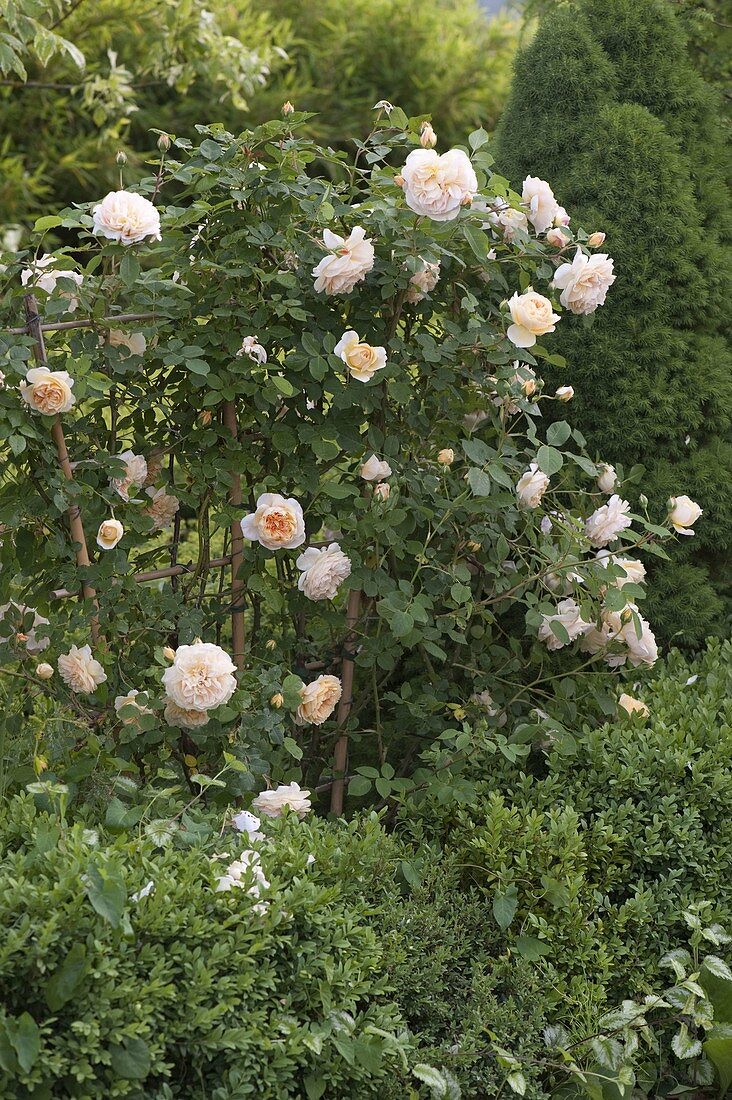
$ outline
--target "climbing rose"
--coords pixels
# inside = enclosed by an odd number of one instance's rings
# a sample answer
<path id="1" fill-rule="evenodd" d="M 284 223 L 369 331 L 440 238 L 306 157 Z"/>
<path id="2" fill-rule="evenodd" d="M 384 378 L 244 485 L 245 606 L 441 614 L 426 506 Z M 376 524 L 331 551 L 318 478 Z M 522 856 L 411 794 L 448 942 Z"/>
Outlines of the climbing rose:
<path id="1" fill-rule="evenodd" d="M 522 201 L 528 208 L 528 217 L 538 234 L 543 233 L 553 225 L 555 217 L 560 208 L 549 184 L 537 177 L 527 176 L 523 182 Z"/>
<path id="2" fill-rule="evenodd" d="M 136 193 L 121 190 L 116 192 L 111 192 L 93 209 L 93 232 L 126 246 L 143 241 L 147 236 L 155 240 L 161 240 L 159 213 L 149 200 Z"/>
<path id="3" fill-rule="evenodd" d="M 72 392 L 74 381 L 66 371 L 51 371 L 46 365 L 28 369 L 25 381 L 20 381 L 20 390 L 23 400 L 35 411 L 48 416 L 65 413 L 73 407 L 76 399 Z"/>
<path id="4" fill-rule="evenodd" d="M 596 560 L 605 567 L 609 565 L 617 566 L 623 569 L 625 574 L 614 579 L 612 583 L 616 588 L 621 588 L 628 583 L 642 583 L 647 573 L 642 562 L 636 559 L 625 558 L 610 553 L 607 549 L 597 551 Z"/>
<path id="5" fill-rule="evenodd" d="M 217 645 L 196 640 L 192 645 L 180 645 L 175 653 L 173 664 L 164 671 L 162 679 L 168 698 L 185 711 L 209 711 L 228 701 L 236 689 L 235 666 L 227 653 Z"/>
<path id="6" fill-rule="evenodd" d="M 57 281 L 61 279 L 68 279 L 80 287 L 83 283 L 84 275 L 69 269 L 55 269 L 52 265 L 56 263 L 56 257 L 49 254 L 35 260 L 30 268 L 24 269 L 21 273 L 21 282 L 24 287 L 28 286 L 31 290 L 38 288 L 50 295 L 54 293 Z M 79 304 L 79 298 L 70 291 L 61 291 L 61 296 L 68 299 L 67 312 L 74 312 Z"/>
<path id="7" fill-rule="evenodd" d="M 330 250 L 330 254 L 324 257 L 313 270 L 312 274 L 315 279 L 314 288 L 317 292 L 323 291 L 329 295 L 349 293 L 373 268 L 375 255 L 372 241 L 365 236 L 365 229 L 357 226 L 351 232 L 348 238 L 344 238 L 325 228 L 323 235 L 324 245 Z"/>
<path id="8" fill-rule="evenodd" d="M 377 371 L 385 367 L 387 360 L 386 348 L 379 346 L 373 346 L 361 341 L 357 333 L 353 330 L 348 330 L 343 335 L 334 350 L 334 354 L 340 357 L 346 365 L 351 376 L 362 382 L 368 382 Z"/>
<path id="9" fill-rule="evenodd" d="M 560 650 L 566 643 L 555 635 L 551 628 L 551 623 L 560 623 L 566 629 L 570 642 L 592 630 L 592 624 L 582 620 L 580 609 L 574 599 L 568 598 L 559 602 L 556 607 L 556 613 L 544 616 L 538 632 L 539 639 L 544 642 L 549 650 Z"/>
<path id="10" fill-rule="evenodd" d="M 209 716 L 207 711 L 197 710 L 182 708 L 170 699 L 167 699 L 163 716 L 168 725 L 184 729 L 193 729 L 205 726 L 209 720 Z"/>
<path id="11" fill-rule="evenodd" d="M 147 462 L 143 456 L 134 454 L 131 450 L 126 450 L 116 457 L 125 462 L 125 471 L 123 477 L 115 477 L 110 479 L 110 486 L 124 500 L 128 502 L 130 498 L 130 490 L 142 487 L 145 482 L 148 473 Z"/>
<path id="12" fill-rule="evenodd" d="M 361 465 L 360 474 L 363 479 L 367 481 L 379 481 L 391 475 L 392 469 L 386 461 L 380 460 L 373 453 L 368 460 Z"/>
<path id="13" fill-rule="evenodd" d="M 163 530 L 171 526 L 180 506 L 180 501 L 176 496 L 167 493 L 164 487 L 156 490 L 153 486 L 146 488 L 146 492 L 152 501 L 145 511 L 153 520 L 153 531 Z"/>
<path id="14" fill-rule="evenodd" d="M 92 694 L 100 684 L 106 681 L 107 677 L 100 663 L 92 657 L 90 645 L 85 645 L 82 649 L 73 644 L 68 654 L 59 656 L 57 664 L 60 675 L 68 687 L 75 693 Z"/>
<path id="15" fill-rule="evenodd" d="M 630 715 L 637 713 L 645 717 L 650 716 L 650 711 L 647 705 L 640 700 L 626 693 L 622 693 L 618 702 L 620 707 Z"/>
<path id="16" fill-rule="evenodd" d="M 601 492 L 611 494 L 615 488 L 617 483 L 617 474 L 613 466 L 608 464 L 603 464 L 597 468 L 600 472 L 596 483 Z"/>
<path id="17" fill-rule="evenodd" d="M 614 540 L 621 532 L 631 526 L 632 520 L 629 514 L 630 504 L 614 494 L 607 503 L 599 508 L 589 516 L 585 523 L 585 533 L 593 546 L 604 547 Z"/>
<path id="18" fill-rule="evenodd" d="M 124 534 L 124 529 L 122 523 L 115 519 L 111 518 L 103 521 L 100 525 L 96 537 L 97 545 L 103 550 L 110 550 L 117 546 Z"/>
<path id="19" fill-rule="evenodd" d="M 304 686 L 301 690 L 301 702 L 297 709 L 295 721 L 300 725 L 310 724 L 321 725 L 332 713 L 341 696 L 342 690 L 340 678 L 331 675 L 321 675 L 314 681 Z"/>
<path id="20" fill-rule="evenodd" d="M 410 283 L 406 296 L 407 302 L 414 304 L 423 299 L 425 295 L 433 290 L 439 281 L 440 269 L 440 263 L 424 262 L 423 267 L 411 276 Z"/>
<path id="21" fill-rule="evenodd" d="M 305 540 L 304 516 L 299 502 L 293 498 L 286 498 L 276 493 L 264 493 L 258 498 L 255 512 L 244 517 L 241 522 L 243 536 L 252 541 L 257 541 L 263 546 L 270 550 L 298 548 Z"/>
<path id="22" fill-rule="evenodd" d="M 332 542 L 327 548 L 319 549 L 310 546 L 296 560 L 296 564 L 301 573 L 297 587 L 311 600 L 333 599 L 342 583 L 351 574 L 351 561 L 342 551 L 337 542 Z"/>
<path id="23" fill-rule="evenodd" d="M 514 293 L 508 304 L 513 323 L 507 330 L 507 337 L 516 347 L 527 348 L 533 346 L 538 336 L 553 332 L 560 317 L 553 312 L 551 302 L 545 297 L 539 294 L 530 287 L 522 294 Z"/>
<path id="24" fill-rule="evenodd" d="M 577 248 L 574 258 L 571 263 L 564 263 L 556 270 L 552 286 L 561 289 L 560 301 L 562 305 L 579 315 L 592 313 L 605 302 L 606 294 L 616 277 L 613 272 L 613 260 L 606 254 L 597 253 L 590 257 Z"/>
<path id="25" fill-rule="evenodd" d="M 301 789 L 295 781 L 287 785 L 280 785 L 274 790 L 263 791 L 251 802 L 254 809 L 268 817 L 275 818 L 281 817 L 286 807 L 298 815 L 302 820 L 311 809 L 310 790 Z"/>
<path id="26" fill-rule="evenodd" d="M 669 519 L 674 529 L 678 534 L 686 536 L 693 536 L 694 532 L 689 529 L 703 513 L 701 507 L 687 496 L 672 497 L 669 502 Z"/>
<path id="27" fill-rule="evenodd" d="M 413 151 L 408 155 L 402 173 L 405 199 L 408 206 L 417 214 L 438 221 L 453 220 L 458 214 L 461 206 L 469 203 L 478 189 L 477 178 L 467 155 L 461 150 L 453 149 L 441 155 L 430 149 Z"/>
<path id="28" fill-rule="evenodd" d="M 544 494 L 549 486 L 550 480 L 548 476 L 540 470 L 537 463 L 532 462 L 517 483 L 516 490 L 521 506 L 532 508 L 538 507 Z"/>

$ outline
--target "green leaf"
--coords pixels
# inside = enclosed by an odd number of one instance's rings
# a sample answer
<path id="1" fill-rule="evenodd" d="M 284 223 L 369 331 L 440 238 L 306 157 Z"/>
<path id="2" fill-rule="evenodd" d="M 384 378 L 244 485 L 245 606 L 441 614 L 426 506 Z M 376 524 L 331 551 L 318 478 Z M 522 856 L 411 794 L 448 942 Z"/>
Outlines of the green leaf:
<path id="1" fill-rule="evenodd" d="M 516 947 L 519 953 L 525 958 L 530 961 L 536 961 L 541 957 L 549 954 L 551 950 L 549 945 L 545 942 L 535 937 L 527 936 L 519 936 L 516 940 Z"/>
<path id="2" fill-rule="evenodd" d="M 62 224 L 62 219 L 57 216 L 48 215 L 37 219 L 33 227 L 33 233 L 41 233 L 58 226 Z"/>
<path id="3" fill-rule="evenodd" d="M 474 495 L 484 497 L 489 495 L 491 490 L 491 481 L 489 475 L 484 471 L 472 466 L 468 471 L 467 480 Z"/>
<path id="4" fill-rule="evenodd" d="M 301 760 L 303 755 L 303 750 L 292 737 L 288 736 L 284 738 L 283 745 L 287 752 L 297 760 Z"/>
<path id="5" fill-rule="evenodd" d="M 698 1056 L 702 1050 L 702 1046 L 701 1042 L 690 1035 L 688 1028 L 686 1024 L 682 1024 L 677 1032 L 673 1037 L 671 1045 L 674 1052 L 679 1058 L 686 1059 Z"/>
<path id="6" fill-rule="evenodd" d="M 148 1076 L 151 1064 L 150 1051 L 144 1040 L 137 1038 L 129 1038 L 121 1045 L 115 1044 L 110 1047 L 110 1057 L 112 1069 L 120 1078 L 134 1080 L 143 1080 Z"/>
<path id="7" fill-rule="evenodd" d="M 47 981 L 44 992 L 45 1000 L 52 1012 L 56 1012 L 73 996 L 87 969 L 86 949 L 82 943 L 75 943 L 70 949 L 62 963 Z"/>
<path id="8" fill-rule="evenodd" d="M 732 1033 L 728 1027 L 714 1027 L 703 1046 L 704 1052 L 716 1069 L 719 1078 L 720 1096 L 725 1096 L 732 1084 Z"/>
<path id="9" fill-rule="evenodd" d="M 90 862 L 86 874 L 86 892 L 89 899 L 96 912 L 114 928 L 119 928 L 127 899 L 126 885 L 115 868 L 99 868 Z"/>
<path id="10" fill-rule="evenodd" d="M 536 458 L 539 467 L 546 475 L 551 476 L 556 473 L 562 468 L 564 461 L 562 453 L 554 448 L 546 445 L 539 446 Z"/>
<path id="11" fill-rule="evenodd" d="M 29 1073 L 38 1058 L 41 1048 L 41 1040 L 40 1031 L 34 1019 L 28 1012 L 24 1012 L 16 1022 L 14 1032 L 10 1037 L 10 1041 L 16 1053 L 20 1067 L 25 1073 Z"/>
<path id="12" fill-rule="evenodd" d="M 396 611 L 391 618 L 391 628 L 396 637 L 400 638 L 405 636 L 413 630 L 414 622 L 412 615 L 405 611 Z"/>
<path id="13" fill-rule="evenodd" d="M 295 710 L 299 705 L 301 701 L 301 694 L 304 684 L 301 678 L 293 674 L 289 674 L 284 680 L 282 684 L 282 691 L 285 707 L 289 710 Z"/>
<path id="14" fill-rule="evenodd" d="M 139 279 L 140 273 L 140 266 L 139 262 L 131 252 L 127 251 L 123 256 L 120 262 L 119 273 L 124 284 L 128 287 L 133 287 Z"/>
<path id="15" fill-rule="evenodd" d="M 358 775 L 351 779 L 348 786 L 348 794 L 355 797 L 360 797 L 365 795 L 371 790 L 371 781 L 365 776 Z"/>
<path id="16" fill-rule="evenodd" d="M 466 223 L 463 227 L 464 235 L 472 251 L 479 260 L 484 260 L 490 249 L 490 241 L 486 233 L 474 226 Z"/>
<path id="17" fill-rule="evenodd" d="M 553 447 L 558 447 L 565 443 L 571 434 L 571 427 L 566 421 L 560 421 L 550 425 L 547 431 L 547 443 Z"/>
<path id="18" fill-rule="evenodd" d="M 502 891 L 497 891 L 494 895 L 492 908 L 495 919 L 500 928 L 505 931 L 509 927 L 515 916 L 518 905 L 518 892 L 516 886 L 511 885 Z"/>

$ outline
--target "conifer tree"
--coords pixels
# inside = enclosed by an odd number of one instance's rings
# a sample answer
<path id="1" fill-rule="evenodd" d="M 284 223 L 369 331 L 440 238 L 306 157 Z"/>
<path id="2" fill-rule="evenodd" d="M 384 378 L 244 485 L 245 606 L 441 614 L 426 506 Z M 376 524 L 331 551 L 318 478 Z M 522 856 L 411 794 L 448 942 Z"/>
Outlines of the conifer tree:
<path id="1" fill-rule="evenodd" d="M 686 493 L 704 508 L 703 518 L 672 564 L 658 563 L 651 585 L 654 621 L 663 636 L 694 645 L 722 621 L 732 527 L 732 358 L 725 337 L 729 330 L 732 289 L 728 248 L 731 206 L 724 178 L 723 130 L 714 99 L 688 61 L 683 35 L 666 6 L 656 0 L 581 0 L 580 5 L 547 14 L 534 40 L 517 59 L 513 90 L 497 135 L 497 164 L 516 187 L 528 173 L 548 179 L 560 201 L 580 224 L 605 232 L 617 275 L 602 312 L 592 316 L 592 341 L 579 328 L 559 325 L 551 346 L 567 358 L 571 373 L 544 371 L 550 385 L 572 382 L 576 392 L 574 419 L 599 457 L 629 469 L 640 462 L 646 469 L 641 488 L 650 499 Z"/>

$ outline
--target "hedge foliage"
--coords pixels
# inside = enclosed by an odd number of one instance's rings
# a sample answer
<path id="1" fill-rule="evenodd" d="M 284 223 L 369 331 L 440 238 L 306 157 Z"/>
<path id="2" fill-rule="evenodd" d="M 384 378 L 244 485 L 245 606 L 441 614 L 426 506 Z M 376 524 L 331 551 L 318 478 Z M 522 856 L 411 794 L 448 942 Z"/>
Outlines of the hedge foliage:
<path id="1" fill-rule="evenodd" d="M 698 645 L 723 613 L 722 596 L 727 592 L 732 506 L 732 362 L 726 337 L 730 326 L 732 212 L 725 171 L 729 163 L 717 101 L 687 60 L 683 34 L 668 5 L 656 0 L 583 1 L 548 14 L 534 39 L 517 59 L 513 89 L 497 138 L 498 163 L 515 184 L 528 173 L 549 179 L 561 201 L 586 224 L 605 232 L 619 274 L 606 310 L 595 318 L 591 342 L 581 330 L 560 332 L 557 342 L 571 365 L 571 372 L 553 371 L 551 381 L 575 383 L 577 418 L 591 445 L 627 468 L 638 462 L 648 468 L 643 491 L 669 495 L 680 478 L 704 509 L 705 526 L 669 567 L 654 568 L 653 612 L 665 637 L 677 633 L 684 644 Z"/>

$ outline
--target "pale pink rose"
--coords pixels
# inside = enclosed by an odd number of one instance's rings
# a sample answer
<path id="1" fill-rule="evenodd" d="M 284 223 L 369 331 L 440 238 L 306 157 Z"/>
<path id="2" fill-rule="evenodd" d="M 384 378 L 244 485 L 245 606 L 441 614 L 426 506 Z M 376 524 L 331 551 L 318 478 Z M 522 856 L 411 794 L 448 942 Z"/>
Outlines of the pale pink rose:
<path id="1" fill-rule="evenodd" d="M 545 615 L 539 629 L 538 636 L 540 641 L 544 642 L 550 651 L 562 649 L 566 643 L 555 635 L 551 629 L 551 623 L 560 623 L 566 629 L 570 642 L 592 630 L 593 624 L 582 620 L 580 609 L 574 599 L 568 598 L 558 602 L 555 614 Z"/>
<path id="2" fill-rule="evenodd" d="M 387 360 L 386 348 L 379 346 L 373 346 L 361 341 L 357 333 L 352 330 L 347 330 L 343 335 L 334 350 L 334 354 L 340 357 L 346 365 L 351 376 L 364 383 L 370 381 L 376 372 L 385 367 Z"/>
<path id="3" fill-rule="evenodd" d="M 36 665 L 36 676 L 40 679 L 45 681 L 53 677 L 54 671 L 52 665 L 43 662 Z"/>
<path id="4" fill-rule="evenodd" d="M 90 646 L 86 645 L 80 648 L 72 644 L 69 653 L 59 656 L 57 663 L 58 670 L 65 684 L 75 693 L 92 694 L 100 684 L 106 681 L 107 677 L 101 665 L 92 655 Z"/>
<path id="5" fill-rule="evenodd" d="M 351 561 L 342 551 L 337 542 L 332 542 L 327 548 L 319 549 L 310 546 L 296 560 L 296 564 L 301 573 L 297 587 L 311 600 L 334 599 L 341 584 L 351 574 Z"/>
<path id="6" fill-rule="evenodd" d="M 114 704 L 114 709 L 118 716 L 125 707 L 133 707 L 138 712 L 137 716 L 126 716 L 121 719 L 124 725 L 134 724 L 137 717 L 147 714 L 153 713 L 150 708 L 143 703 L 138 702 L 138 698 L 141 694 L 145 697 L 144 693 L 140 693 L 137 689 L 133 689 L 124 696 L 116 696 Z"/>
<path id="7" fill-rule="evenodd" d="M 561 289 L 560 301 L 562 305 L 579 315 L 592 313 L 605 302 L 607 291 L 616 278 L 613 272 L 613 260 L 606 254 L 597 254 L 588 257 L 578 246 L 572 263 L 564 263 L 557 269 L 551 286 Z"/>
<path id="8" fill-rule="evenodd" d="M 66 371 L 51 371 L 46 365 L 28 369 L 25 381 L 20 381 L 20 390 L 22 398 L 32 410 L 47 416 L 51 416 L 68 412 L 74 405 L 76 399 L 72 392 L 74 381 Z"/>
<path id="9" fill-rule="evenodd" d="M 564 248 L 571 238 L 559 228 L 551 228 L 546 234 L 546 242 L 559 249 Z"/>
<path id="10" fill-rule="evenodd" d="M 538 234 L 543 233 L 553 225 L 555 217 L 559 209 L 559 205 L 549 184 L 537 177 L 527 176 L 523 182 L 522 201 L 528 208 L 528 217 Z"/>
<path id="11" fill-rule="evenodd" d="M 36 632 L 41 627 L 50 626 L 49 620 L 39 614 L 36 609 L 13 601 L 9 601 L 0 607 L 0 620 L 4 620 L 9 612 L 17 627 L 16 640 L 24 645 L 27 652 L 31 655 L 37 655 L 48 647 L 50 643 L 50 638 L 43 636 L 39 637 Z M 31 613 L 33 617 L 32 624 L 28 630 L 25 620 Z"/>
<path id="12" fill-rule="evenodd" d="M 280 818 L 286 808 L 294 812 L 301 820 L 311 811 L 310 791 L 302 788 L 295 781 L 287 785 L 280 785 L 274 790 L 266 790 L 262 792 L 253 800 L 252 805 L 255 810 L 264 815 L 271 818 Z"/>
<path id="13" fill-rule="evenodd" d="M 380 460 L 373 453 L 368 460 L 361 465 L 360 472 L 360 476 L 367 481 L 377 481 L 382 480 L 388 477 L 392 474 L 392 469 L 386 461 Z"/>
<path id="14" fill-rule="evenodd" d="M 518 347 L 525 348 L 533 346 L 538 336 L 553 332 L 560 317 L 553 312 L 551 302 L 545 297 L 539 294 L 530 287 L 522 294 L 514 293 L 508 304 L 513 323 L 507 330 L 507 338 Z"/>
<path id="15" fill-rule="evenodd" d="M 600 231 L 596 231 L 589 235 L 587 242 L 588 246 L 594 248 L 600 247 L 604 242 L 606 238 L 606 234 Z"/>
<path id="16" fill-rule="evenodd" d="M 701 507 L 687 496 L 672 497 L 669 502 L 669 519 L 674 529 L 678 534 L 686 536 L 693 536 L 694 532 L 689 530 L 703 513 Z"/>
<path id="17" fill-rule="evenodd" d="M 93 232 L 127 246 L 141 242 L 147 237 L 157 240 L 161 240 L 159 213 L 149 200 L 136 193 L 121 190 L 116 192 L 111 192 L 93 209 Z"/>
<path id="18" fill-rule="evenodd" d="M 411 152 L 407 157 L 402 173 L 405 199 L 408 206 L 417 214 L 438 221 L 447 221 L 456 218 L 461 206 L 469 204 L 478 189 L 477 178 L 467 155 L 461 150 L 453 149 L 441 155 L 432 150 L 420 149 Z"/>
<path id="19" fill-rule="evenodd" d="M 406 298 L 407 302 L 414 304 L 421 300 L 435 288 L 439 280 L 440 270 L 440 263 L 424 262 L 422 269 L 410 277 L 410 285 L 407 291 Z"/>
<path id="20" fill-rule="evenodd" d="M 374 486 L 373 494 L 376 499 L 384 502 L 389 499 L 391 491 L 389 484 L 386 482 L 381 482 Z"/>
<path id="21" fill-rule="evenodd" d="M 626 693 L 622 693 L 618 701 L 619 707 L 623 709 L 628 715 L 639 714 L 646 718 L 650 715 L 650 711 L 647 705 L 640 700 Z"/>
<path id="22" fill-rule="evenodd" d="M 127 333 L 122 330 L 116 329 L 109 329 L 106 338 L 108 344 L 113 347 L 124 347 L 132 354 L 139 356 L 144 355 L 147 345 L 146 337 L 141 333 Z"/>
<path id="23" fill-rule="evenodd" d="M 130 499 L 130 490 L 135 490 L 143 486 L 147 477 L 147 462 L 143 456 L 134 454 L 131 450 L 126 450 L 117 457 L 126 464 L 123 476 L 110 479 L 110 486 L 127 503 Z"/>
<path id="24" fill-rule="evenodd" d="M 21 282 L 23 286 L 31 289 L 40 289 L 49 295 L 53 295 L 58 279 L 67 279 L 80 287 L 85 279 L 82 274 L 70 269 L 56 268 L 52 265 L 62 261 L 51 255 L 46 255 L 33 261 L 32 266 L 21 271 Z M 61 296 L 68 299 L 67 312 L 73 312 L 77 309 L 80 299 L 69 290 L 60 291 Z"/>
<path id="25" fill-rule="evenodd" d="M 499 208 L 489 213 L 488 220 L 490 224 L 501 231 L 505 241 L 509 243 L 515 239 L 517 232 L 528 234 L 529 230 L 527 215 L 522 211 L 506 205 L 501 205 Z"/>
<path id="26" fill-rule="evenodd" d="M 540 470 L 537 463 L 532 462 L 517 483 L 516 488 L 519 504 L 524 507 L 533 508 L 538 507 L 544 494 L 550 485 L 550 478 Z"/>
<path id="27" fill-rule="evenodd" d="M 568 226 L 571 220 L 570 216 L 562 206 L 558 206 L 554 219 L 554 225 L 558 227 L 564 226 Z"/>
<path id="28" fill-rule="evenodd" d="M 168 725 L 184 729 L 196 729 L 207 725 L 209 718 L 208 712 L 204 711 L 182 708 L 168 698 L 164 711 L 164 719 Z"/>
<path id="29" fill-rule="evenodd" d="M 169 699 L 184 710 L 208 711 L 228 702 L 236 689 L 235 666 L 227 653 L 217 645 L 196 640 L 192 645 L 180 645 L 175 653 L 174 661 L 163 673 L 162 681 Z"/>
<path id="30" fill-rule="evenodd" d="M 100 525 L 96 537 L 97 545 L 103 550 L 110 550 L 117 546 L 124 534 L 124 529 L 122 524 L 116 519 L 111 518 L 103 521 Z"/>
<path id="31" fill-rule="evenodd" d="M 365 237 L 365 230 L 361 227 L 354 227 L 348 238 L 344 238 L 326 229 L 323 234 L 324 245 L 329 249 L 330 254 L 323 258 L 314 269 L 312 273 L 315 279 L 314 288 L 317 292 L 323 291 L 329 295 L 349 293 L 373 268 L 375 256 L 373 245 L 370 239 Z"/>
<path id="32" fill-rule="evenodd" d="M 614 494 L 607 503 L 599 508 L 589 516 L 585 523 L 585 533 L 592 545 L 598 547 L 605 547 L 632 524 L 632 519 L 629 513 L 630 504 Z"/>
<path id="33" fill-rule="evenodd" d="M 176 496 L 167 493 L 165 488 L 148 487 L 145 492 L 151 499 L 150 505 L 144 510 L 153 520 L 152 531 L 158 531 L 166 529 L 172 526 L 175 517 L 180 507 L 180 501 Z"/>
<path id="34" fill-rule="evenodd" d="M 299 502 L 293 498 L 286 498 L 276 493 L 264 493 L 258 498 L 255 512 L 244 517 L 241 522 L 243 536 L 252 541 L 256 541 L 269 550 L 298 548 L 305 540 L 304 516 Z"/>
<path id="35" fill-rule="evenodd" d="M 625 558 L 621 556 L 610 553 L 606 548 L 597 552 L 596 559 L 604 568 L 609 565 L 616 566 L 624 570 L 624 575 L 615 578 L 612 583 L 615 587 L 620 588 L 629 583 L 642 584 L 646 575 L 646 571 L 642 562 L 636 559 Z"/>
<path id="36" fill-rule="evenodd" d="M 339 678 L 332 675 L 321 675 L 314 681 L 304 686 L 301 690 L 301 701 L 297 709 L 295 720 L 298 725 L 312 724 L 320 726 L 329 718 L 341 697 L 342 691 L 341 682 Z"/>
<path id="37" fill-rule="evenodd" d="M 430 122 L 428 121 L 424 121 L 421 126 L 420 139 L 420 144 L 423 149 L 431 149 L 435 147 L 437 143 L 437 136 Z"/>

